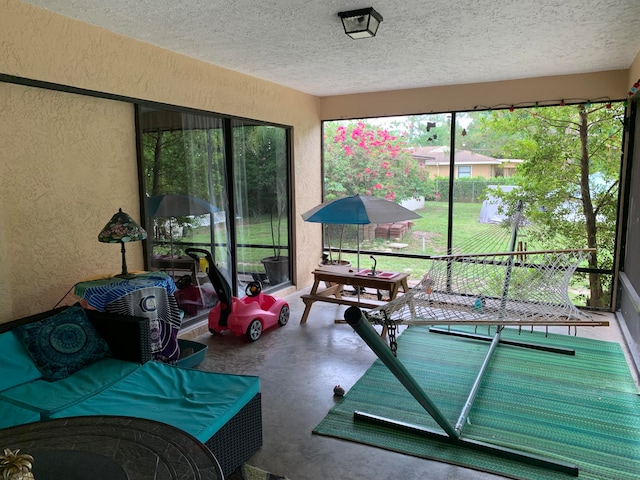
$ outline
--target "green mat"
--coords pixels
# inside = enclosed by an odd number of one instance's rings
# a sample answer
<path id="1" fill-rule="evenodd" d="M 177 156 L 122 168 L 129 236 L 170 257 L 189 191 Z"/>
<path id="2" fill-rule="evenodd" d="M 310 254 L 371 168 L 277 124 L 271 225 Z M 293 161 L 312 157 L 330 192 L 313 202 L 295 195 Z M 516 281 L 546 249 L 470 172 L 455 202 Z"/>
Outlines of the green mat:
<path id="1" fill-rule="evenodd" d="M 608 480 L 640 478 L 640 397 L 619 344 L 557 334 L 527 333 L 519 336 L 515 330 L 505 329 L 502 338 L 575 349 L 575 357 L 503 345 L 498 346 L 470 413 L 469 421 L 463 430 L 463 438 L 477 440 L 572 463 L 579 467 L 579 479 Z M 354 411 L 360 411 L 441 431 L 436 423 L 380 361 L 376 360 L 363 376 L 334 407 L 315 429 L 314 433 L 353 441 L 419 457 L 450 463 L 517 479 L 568 479 L 568 475 L 420 437 L 414 434 L 352 420 Z M 398 357 L 452 425 L 457 421 L 489 346 L 487 342 L 431 333 L 427 327 L 410 327 L 398 337 Z"/>

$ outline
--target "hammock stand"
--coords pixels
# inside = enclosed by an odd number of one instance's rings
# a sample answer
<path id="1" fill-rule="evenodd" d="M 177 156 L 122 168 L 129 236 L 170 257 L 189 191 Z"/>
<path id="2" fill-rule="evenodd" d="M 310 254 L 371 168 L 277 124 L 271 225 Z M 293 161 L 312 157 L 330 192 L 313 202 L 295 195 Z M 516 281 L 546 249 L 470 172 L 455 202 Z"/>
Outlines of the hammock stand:
<path id="1" fill-rule="evenodd" d="M 578 467 L 567 462 L 484 442 L 463 438 L 462 432 L 485 374 L 496 349 L 500 343 L 570 355 L 575 355 L 574 350 L 541 346 L 525 342 L 504 341 L 500 338 L 505 325 L 557 325 L 609 325 L 606 321 L 595 321 L 572 305 L 567 293 L 569 279 L 580 261 L 590 254 L 590 249 L 573 250 L 521 251 L 517 239 L 521 205 L 519 203 L 514 218 L 509 251 L 504 253 L 442 256 L 434 260 L 446 260 L 446 272 L 438 278 L 433 278 L 434 268 L 408 293 L 365 314 L 357 307 L 349 307 L 344 316 L 346 321 L 442 429 L 444 433 L 420 426 L 358 411 L 354 412 L 354 419 L 421 434 L 431 438 L 575 476 L 579 474 Z M 396 356 L 397 345 L 395 341 L 396 322 L 411 324 L 463 324 L 496 326 L 496 334 L 489 336 L 432 328 L 430 331 L 489 341 L 490 345 L 461 412 L 455 424 L 450 423 Z M 454 284 L 453 267 L 457 262 L 470 266 L 496 264 L 502 277 L 501 293 L 486 296 L 482 290 L 487 282 L 477 281 L 476 284 L 484 284 L 466 296 Z M 534 301 L 527 301 L 510 292 L 511 282 L 519 276 L 513 270 L 519 267 L 526 272 L 538 268 L 538 272 L 524 277 L 523 290 L 534 297 Z M 530 263 L 528 259 L 536 255 L 543 256 L 543 265 Z M 440 318 L 433 313 L 438 309 L 447 310 L 454 314 Z M 558 263 L 554 256 L 561 256 L 561 262 L 572 256 L 574 265 Z M 371 323 L 380 323 L 383 327 L 383 335 L 378 334 Z M 539 290 L 553 290 L 546 293 L 544 298 L 537 296 L 536 283 Z M 510 304 L 515 306 L 515 315 L 508 317 Z M 382 339 L 388 330 L 390 346 Z M 463 285 L 469 278 L 457 278 Z"/>
<path id="2" fill-rule="evenodd" d="M 402 363 L 394 354 L 358 307 L 349 307 L 345 313 L 345 320 L 364 341 L 407 390 L 430 415 L 442 429 L 444 433 L 425 427 L 395 420 L 359 411 L 354 411 L 354 421 L 362 421 L 419 434 L 432 439 L 455 445 L 461 446 L 559 472 L 577 477 L 579 473 L 578 467 L 567 462 L 484 442 L 471 439 L 463 438 L 462 431 L 481 381 L 492 354 L 499 341 L 499 332 L 495 336 L 462 412 L 455 425 L 451 424 L 432 401 L 424 390 Z"/>

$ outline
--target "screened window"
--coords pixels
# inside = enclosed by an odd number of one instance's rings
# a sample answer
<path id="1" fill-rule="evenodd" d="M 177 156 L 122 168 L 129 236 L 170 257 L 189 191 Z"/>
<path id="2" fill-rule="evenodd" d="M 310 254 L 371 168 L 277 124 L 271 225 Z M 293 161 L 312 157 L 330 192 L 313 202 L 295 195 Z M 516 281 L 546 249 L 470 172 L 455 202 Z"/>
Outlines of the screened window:
<path id="1" fill-rule="evenodd" d="M 612 272 L 616 254 L 615 239 L 624 106 L 621 102 L 500 110 L 459 112 L 386 118 L 344 120 L 324 122 L 324 199 L 328 200 L 358 193 L 382 197 L 416 211 L 422 217 L 403 228 L 394 225 L 324 226 L 324 249 L 356 264 L 359 240 L 360 260 L 377 257 L 377 269 L 408 272 L 415 282 L 430 270 L 432 256 L 456 253 L 504 252 L 509 250 L 512 232 L 506 225 L 520 202 L 527 227 L 518 231 L 517 248 L 554 250 L 584 248 L 595 248 L 589 260 L 581 264 L 573 278 L 569 294 L 574 304 L 607 308 L 611 301 Z"/>

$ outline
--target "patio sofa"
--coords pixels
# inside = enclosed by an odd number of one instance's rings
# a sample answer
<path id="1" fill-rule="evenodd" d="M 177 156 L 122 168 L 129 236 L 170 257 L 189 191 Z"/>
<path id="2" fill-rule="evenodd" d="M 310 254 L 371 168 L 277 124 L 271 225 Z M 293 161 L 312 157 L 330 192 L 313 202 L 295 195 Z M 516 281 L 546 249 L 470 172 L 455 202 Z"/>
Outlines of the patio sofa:
<path id="1" fill-rule="evenodd" d="M 148 319 L 144 318 L 100 312 L 74 306 L 61 308 L 6 323 L 0 323 L 0 428 L 56 418 L 92 415 L 118 415 L 144 418 L 163 422 L 182 429 L 207 445 L 217 458 L 226 477 L 247 460 L 262 446 L 262 425 L 259 377 L 214 373 L 151 361 L 151 345 Z"/>

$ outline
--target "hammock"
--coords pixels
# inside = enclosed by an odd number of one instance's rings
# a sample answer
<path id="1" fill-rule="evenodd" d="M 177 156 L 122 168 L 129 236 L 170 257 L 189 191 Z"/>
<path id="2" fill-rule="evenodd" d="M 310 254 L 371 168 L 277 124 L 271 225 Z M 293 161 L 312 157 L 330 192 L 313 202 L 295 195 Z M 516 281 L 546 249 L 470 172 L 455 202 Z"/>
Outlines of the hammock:
<path id="1" fill-rule="evenodd" d="M 448 325 L 452 324 L 533 326 L 538 325 L 608 325 L 607 321 L 594 320 L 590 315 L 576 308 L 570 300 L 568 292 L 571 279 L 578 266 L 589 258 L 593 248 L 555 250 L 542 247 L 530 251 L 527 246 L 536 245 L 536 239 L 543 237 L 521 214 L 522 206 L 519 202 L 513 215 L 506 221 L 487 230 L 480 239 L 473 239 L 457 248 L 472 249 L 478 253 L 463 253 L 432 257 L 432 266 L 422 280 L 406 294 L 366 313 L 370 322 L 386 326 L 390 322 L 409 324 Z M 493 247 L 495 252 L 486 252 Z"/>
<path id="2" fill-rule="evenodd" d="M 433 258 L 432 267 L 419 284 L 403 295 L 366 313 L 354 306 L 345 311 L 345 319 L 442 429 L 443 432 L 361 412 L 354 412 L 354 419 L 420 433 L 426 436 L 465 446 L 575 476 L 579 474 L 577 466 L 552 458 L 545 458 L 533 453 L 506 448 L 500 445 L 463 438 L 463 428 L 468 423 L 473 404 L 499 344 L 506 343 L 520 347 L 571 355 L 576 353 L 562 348 L 548 348 L 524 342 L 505 341 L 500 337 L 506 325 L 530 326 L 539 325 L 608 325 L 608 322 L 596 321 L 573 305 L 568 295 L 569 282 L 579 264 L 588 259 L 593 249 L 555 250 L 542 250 L 528 251 L 524 241 L 517 242 L 518 229 L 524 222 L 520 214 L 522 205 L 519 201 L 512 220 L 513 226 L 508 251 L 496 253 L 458 254 Z M 484 324 L 497 326 L 493 336 L 483 336 L 461 332 L 437 331 L 491 342 L 484 359 L 458 418 L 455 423 L 450 422 L 397 357 L 396 324 Z M 383 335 L 379 336 L 372 323 L 383 324 Z M 388 332 L 389 346 L 381 339 Z"/>
<path id="3" fill-rule="evenodd" d="M 608 325 L 573 306 L 568 294 L 569 282 L 578 265 L 588 258 L 593 249 L 577 249 L 572 250 L 522 251 L 500 253 L 462 254 L 433 257 L 431 268 L 421 281 L 406 294 L 368 312 L 367 316 L 371 322 L 383 324 L 389 321 L 406 324 L 422 324 L 437 325 L 460 324 L 516 325 L 520 326 L 547 325 Z"/>

